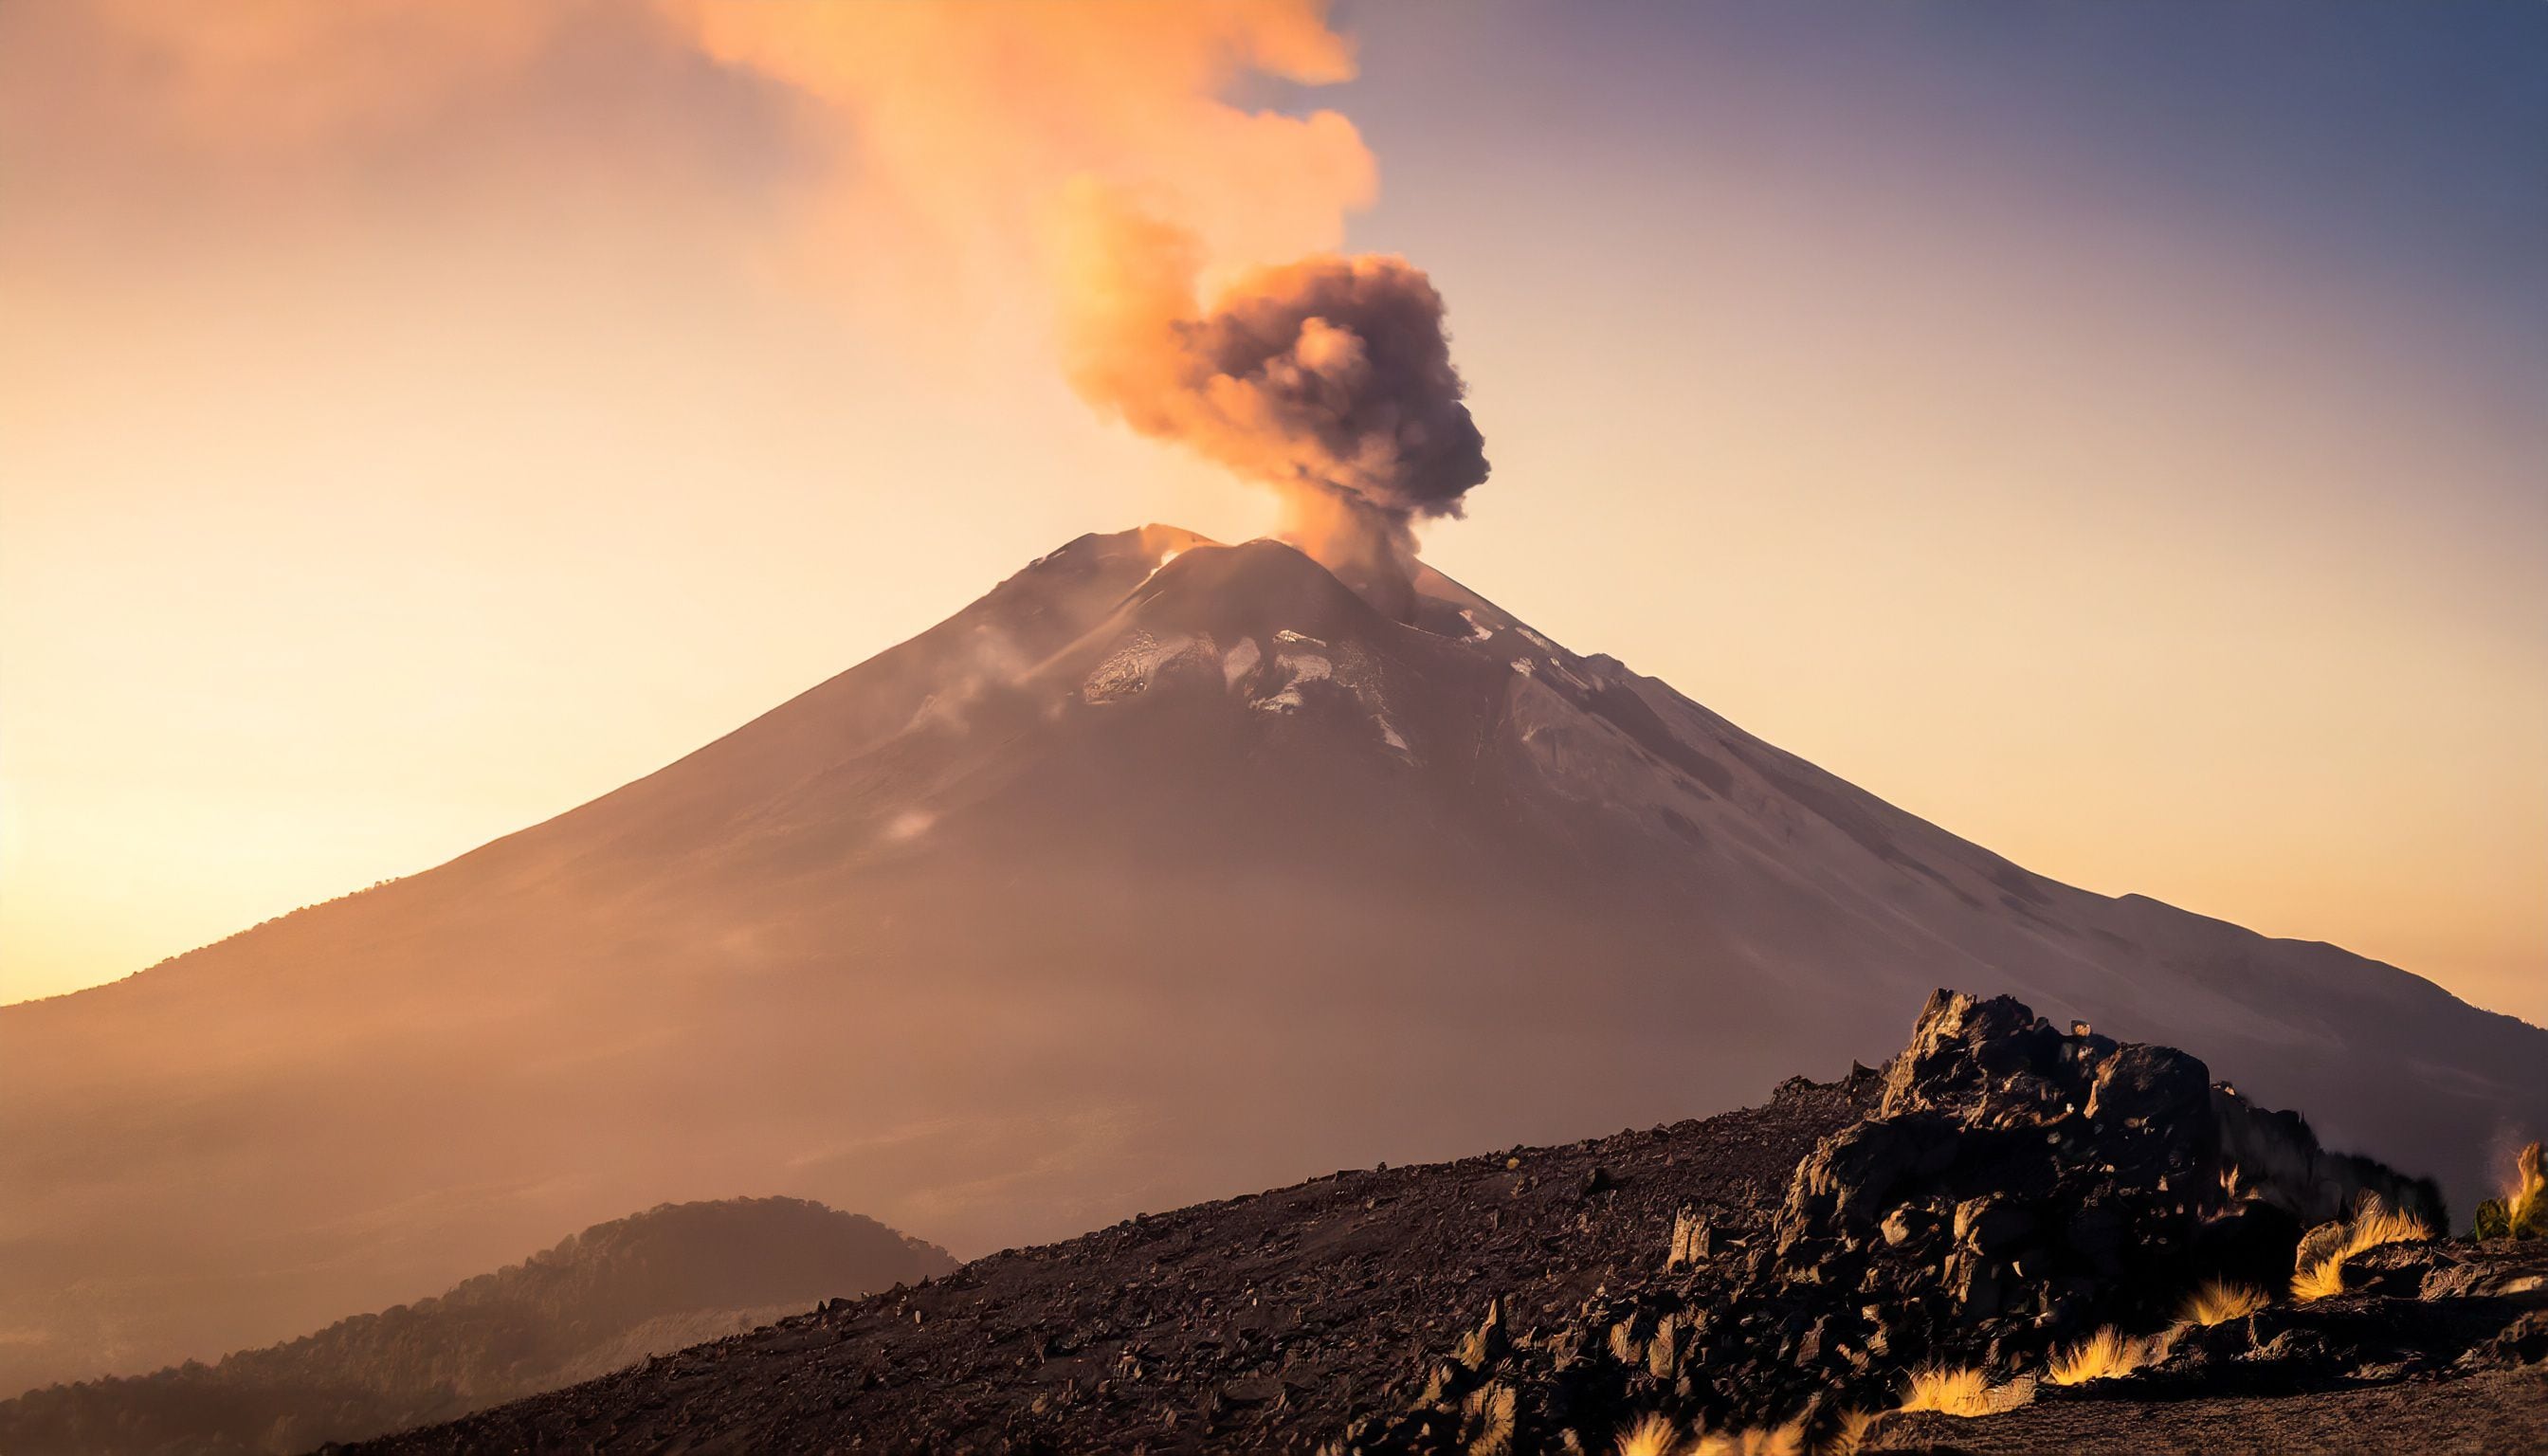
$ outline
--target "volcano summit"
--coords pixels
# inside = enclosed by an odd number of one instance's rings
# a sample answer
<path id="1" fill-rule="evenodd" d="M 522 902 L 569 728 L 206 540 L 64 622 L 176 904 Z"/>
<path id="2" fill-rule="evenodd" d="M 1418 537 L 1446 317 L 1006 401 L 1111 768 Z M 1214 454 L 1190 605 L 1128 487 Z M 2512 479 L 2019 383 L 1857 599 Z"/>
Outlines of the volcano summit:
<path id="1" fill-rule="evenodd" d="M 0 1390 L 215 1355 L 435 1289 L 566 1228 L 666 1201 L 783 1193 L 864 1211 L 967 1256 L 1334 1168 L 1566 1139 L 1736 1104 L 1796 1067 L 1884 1054 L 1935 985 L 1985 987 L 2111 1035 L 2183 1046 L 2266 1105 L 2308 1108 L 2326 1140 L 2435 1178 L 2465 1212 L 2506 1133 L 2548 1122 L 2548 1032 L 2468 1006 L 2420 978 L 2325 945 L 2273 940 L 2136 896 L 2109 899 L 2032 873 L 1772 747 L 1612 658 L 1575 655 L 1437 573 L 1419 571 L 1411 623 L 1374 609 L 1314 560 L 1270 540 L 1228 547 L 1155 526 L 1069 542 L 951 618 L 642 780 L 424 873 L 286 917 L 107 987 L 0 1010 Z"/>

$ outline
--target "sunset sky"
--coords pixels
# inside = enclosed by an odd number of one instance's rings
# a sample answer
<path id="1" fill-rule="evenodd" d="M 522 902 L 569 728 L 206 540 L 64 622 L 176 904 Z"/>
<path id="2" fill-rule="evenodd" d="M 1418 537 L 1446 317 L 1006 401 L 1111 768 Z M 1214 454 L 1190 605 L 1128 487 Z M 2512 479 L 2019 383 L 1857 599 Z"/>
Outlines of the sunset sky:
<path id="1" fill-rule="evenodd" d="M 2056 3 L 1370 4 L 1316 11 L 657 0 L 65 0 L 0 9 L 0 1001 L 113 979 L 294 907 L 430 865 L 641 775 L 947 614 L 1069 536 L 1159 519 L 1237 539 L 1274 521 L 1264 496 L 1089 409 L 1055 368 L 1052 332 L 1072 283 L 1047 268 L 1050 189 L 1082 171 L 1164 198 L 1219 272 L 1331 245 L 1403 253 L 1439 287 L 1494 475 L 1423 537 L 1426 559 L 1579 652 L 1608 652 L 1822 767 L 2048 875 L 2376 956 L 2491 1007 L 2548 1023 L 2548 8 L 2529 0 Z"/>

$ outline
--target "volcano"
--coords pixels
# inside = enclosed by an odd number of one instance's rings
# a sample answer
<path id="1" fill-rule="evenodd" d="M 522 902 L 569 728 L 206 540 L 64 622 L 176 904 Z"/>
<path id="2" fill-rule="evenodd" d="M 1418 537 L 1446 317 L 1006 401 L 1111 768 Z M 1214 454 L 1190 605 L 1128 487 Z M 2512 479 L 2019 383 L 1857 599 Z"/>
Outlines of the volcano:
<path id="1" fill-rule="evenodd" d="M 666 1201 L 784 1194 L 862 1210 L 966 1256 L 1333 1169 L 1577 1138 L 1741 1104 L 1797 1066 L 1884 1055 L 1935 985 L 2013 993 L 2052 1018 L 2185 1048 L 2266 1105 L 2309 1108 L 2321 1139 L 2437 1178 L 2465 1211 L 2511 1134 L 2548 1125 L 2548 1033 L 2466 1005 L 2421 978 L 2321 944 L 2274 940 L 2137 896 L 2109 898 L 2038 876 L 1774 748 L 1610 657 L 1575 655 L 1438 573 L 1419 572 L 1411 623 L 1380 612 L 1299 551 L 1155 527 L 1071 541 L 949 619 L 644 779 L 426 872 L 282 918 L 117 983 L 0 1013 L 0 1390 L 221 1354 L 431 1291 L 565 1228 Z"/>

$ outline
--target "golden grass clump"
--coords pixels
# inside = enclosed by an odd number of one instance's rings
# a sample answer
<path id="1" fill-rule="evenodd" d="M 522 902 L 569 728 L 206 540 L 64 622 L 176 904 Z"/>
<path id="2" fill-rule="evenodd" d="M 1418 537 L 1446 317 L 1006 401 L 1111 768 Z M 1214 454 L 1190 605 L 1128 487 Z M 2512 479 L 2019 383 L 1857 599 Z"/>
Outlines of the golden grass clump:
<path id="1" fill-rule="evenodd" d="M 2306 1254 L 2291 1283 L 2291 1295 L 2296 1302 L 2308 1303 L 2341 1294 L 2346 1289 L 2343 1266 L 2352 1256 L 2390 1243 L 2431 1240 L 2435 1230 L 2414 1216 L 2390 1209 L 2366 1192 L 2353 1218 L 2336 1230 L 2331 1240 L 2320 1240 L 2315 1233 L 2305 1248 L 2320 1245 L 2315 1254 Z"/>
<path id="2" fill-rule="evenodd" d="M 1842 1413 L 1835 1428 L 1813 1450 L 1813 1456 L 1859 1456 L 1882 1412 L 1853 1408 Z"/>
<path id="3" fill-rule="evenodd" d="M 2148 1352 L 2145 1343 L 2127 1336 L 2113 1326 L 2105 1326 L 2080 1342 L 2055 1353 L 2045 1378 L 2055 1386 L 2072 1386 L 2131 1374 L 2148 1362 Z"/>
<path id="4" fill-rule="evenodd" d="M 1679 1440 L 1679 1431 L 1673 1422 L 1660 1414 L 1648 1413 L 1619 1436 L 1617 1443 L 1617 1456 L 1671 1456 Z"/>
<path id="5" fill-rule="evenodd" d="M 1993 1412 L 1987 1378 L 1979 1368 L 1933 1365 L 1915 1369 L 1900 1409 L 1906 1411 L 1934 1411 L 1956 1416 L 1974 1416 Z"/>
<path id="6" fill-rule="evenodd" d="M 1792 1424 L 1740 1431 L 1701 1436 L 1686 1449 L 1685 1456 L 1806 1456 L 1801 1425 Z"/>
<path id="7" fill-rule="evenodd" d="M 2252 1287 L 2214 1279 L 2195 1290 L 2180 1310 L 2179 1319 L 2191 1324 L 2209 1326 L 2246 1318 L 2267 1305 L 2270 1301 L 2265 1293 Z"/>
<path id="8" fill-rule="evenodd" d="M 2375 1203 L 2368 1205 L 2352 1224 L 2346 1243 L 2346 1254 L 2358 1253 L 2390 1243 L 2428 1241 L 2435 1237 L 2435 1230 L 2420 1219 L 2409 1214 L 2388 1209 Z"/>
<path id="9" fill-rule="evenodd" d="M 1856 1456 L 1876 1413 L 1854 1410 L 1845 1414 L 1828 1440 L 1808 1445 L 1802 1421 L 1731 1432 L 1694 1435 L 1684 1445 L 1679 1429 L 1671 1420 L 1657 1413 L 1643 1416 L 1619 1436 L 1616 1443 L 1617 1456 Z"/>
<path id="10" fill-rule="evenodd" d="M 2341 1256 L 2331 1256 L 2302 1267 L 2296 1271 L 2290 1286 L 2290 1294 L 2295 1302 L 2305 1304 L 2341 1295 L 2346 1289 Z"/>

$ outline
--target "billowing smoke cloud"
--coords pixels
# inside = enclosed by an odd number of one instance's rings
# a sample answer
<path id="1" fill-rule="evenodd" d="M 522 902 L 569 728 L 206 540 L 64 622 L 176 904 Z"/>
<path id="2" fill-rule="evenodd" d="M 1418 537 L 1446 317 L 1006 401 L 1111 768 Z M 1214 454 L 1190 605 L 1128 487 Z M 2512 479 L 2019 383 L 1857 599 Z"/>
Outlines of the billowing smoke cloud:
<path id="1" fill-rule="evenodd" d="M 1201 252 L 1190 232 L 1147 216 L 1116 194 L 1085 184 L 1069 197 L 1064 284 L 1066 369 L 1080 395 L 1144 434 L 1174 441 L 1283 494 L 1287 532 L 1389 610 L 1406 614 L 1414 518 L 1460 514 L 1464 495 L 1489 475 L 1482 436 L 1464 404 L 1464 384 L 1450 359 L 1442 300 L 1423 272 L 1398 256 L 1323 254 L 1240 273 L 1207 309 L 1197 299 Z"/>
<path id="2" fill-rule="evenodd" d="M 1099 0 L 1030 6 L 993 0 L 244 0 L 218 6 L 151 0 L 64 0 L 58 5 L 0 7 L 0 119 L 53 150 L 65 126 L 177 145 L 185 173 L 236 157 L 250 173 L 282 156 L 304 163 L 401 156 L 404 142 L 488 114 L 528 122 L 568 115 L 594 78 L 636 63 L 688 67 L 771 106 L 754 121 L 782 129 L 804 224 L 792 254 L 923 355 L 1032 302 L 998 295 L 1022 282 L 1055 288 L 1067 374 L 1084 399 L 1144 434 L 1175 441 L 1283 496 L 1287 532 L 1351 580 L 1404 579 L 1418 518 L 1453 514 L 1488 468 L 1444 341 L 1442 302 L 1422 272 L 1397 257 L 1335 255 L 1347 217 L 1376 196 L 1377 165 L 1351 121 L 1330 110 L 1256 110 L 1229 99 L 1257 76 L 1320 87 L 1354 75 L 1352 43 L 1329 26 L 1324 0 Z"/>

